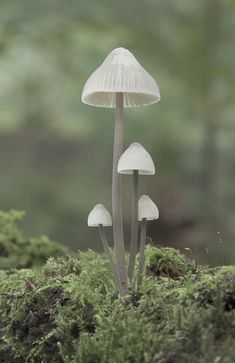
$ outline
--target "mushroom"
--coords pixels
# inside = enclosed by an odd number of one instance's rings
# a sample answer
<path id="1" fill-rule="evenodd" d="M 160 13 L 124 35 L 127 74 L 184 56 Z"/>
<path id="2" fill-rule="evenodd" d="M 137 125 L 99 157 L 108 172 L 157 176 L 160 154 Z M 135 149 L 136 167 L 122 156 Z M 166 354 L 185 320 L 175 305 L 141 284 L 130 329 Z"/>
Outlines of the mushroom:
<path id="1" fill-rule="evenodd" d="M 145 195 L 142 195 L 139 200 L 138 205 L 138 219 L 141 223 L 141 230 L 140 245 L 139 264 L 139 268 L 137 286 L 138 287 L 141 285 L 143 277 L 144 267 L 144 250 L 146 238 L 146 233 L 147 221 L 150 220 L 157 220 L 159 217 L 159 211 L 155 203 L 151 200 L 149 196 Z"/>
<path id="2" fill-rule="evenodd" d="M 137 60 L 131 52 L 124 48 L 116 48 L 109 54 L 101 65 L 90 77 L 85 84 L 82 95 L 82 102 L 91 105 L 101 107 L 115 108 L 114 146 L 113 151 L 112 195 L 112 204 L 113 226 L 114 242 L 118 266 L 118 270 L 122 285 L 127 292 L 127 275 L 125 261 L 125 254 L 123 228 L 121 181 L 121 175 L 118 175 L 117 170 L 118 161 L 121 156 L 123 149 L 123 108 L 141 106 L 152 104 L 160 100 L 160 94 L 158 86 L 154 80 L 146 70 L 139 64 Z"/>
<path id="3" fill-rule="evenodd" d="M 111 216 L 109 212 L 105 207 L 105 206 L 101 204 L 97 204 L 91 211 L 88 216 L 88 226 L 91 227 L 98 227 L 101 240 L 107 257 L 110 263 L 112 272 L 114 277 L 115 285 L 120 295 L 124 295 L 124 292 L 119 279 L 117 268 L 112 255 L 110 251 L 105 232 L 104 227 L 112 226 L 112 220 Z"/>
<path id="4" fill-rule="evenodd" d="M 128 148 L 122 155 L 119 161 L 118 166 L 118 173 L 125 174 L 133 174 L 132 183 L 132 214 L 131 231 L 130 252 L 130 256 L 128 270 L 128 276 L 131 283 L 133 277 L 137 248 L 138 226 L 138 192 L 139 174 L 144 175 L 155 175 L 155 167 L 152 159 L 150 155 L 143 147 L 140 143 L 135 143 L 131 144 Z"/>

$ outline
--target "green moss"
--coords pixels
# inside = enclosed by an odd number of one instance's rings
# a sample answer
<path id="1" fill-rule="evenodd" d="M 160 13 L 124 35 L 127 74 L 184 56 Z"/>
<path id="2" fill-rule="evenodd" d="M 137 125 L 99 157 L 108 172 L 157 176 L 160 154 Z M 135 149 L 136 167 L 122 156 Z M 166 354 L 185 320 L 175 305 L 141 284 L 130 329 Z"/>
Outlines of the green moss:
<path id="1" fill-rule="evenodd" d="M 147 245 L 146 250 L 146 262 L 147 272 L 149 275 L 160 276 L 165 276 L 170 278 L 177 279 L 183 276 L 188 272 L 193 272 L 195 269 L 195 265 L 193 264 L 184 256 L 178 251 L 172 248 L 158 248 Z"/>
<path id="2" fill-rule="evenodd" d="M 62 255 L 66 253 L 66 248 L 53 241 L 49 240 L 46 236 L 42 236 L 34 238 L 27 237 L 19 228 L 17 224 L 24 216 L 24 212 L 14 211 L 7 212 L 0 212 L 0 269 L 21 268 L 27 268 L 39 266 L 45 263 L 48 257 Z"/>
<path id="3" fill-rule="evenodd" d="M 150 247 L 146 248 L 146 272 L 143 284 L 139 292 L 132 292 L 124 298 L 117 297 L 109 265 L 105 258 L 92 251 L 82 252 L 75 256 L 50 258 L 41 271 L 29 270 L 1 271 L 0 276 L 0 293 L 2 297 L 0 304 L 0 334 L 2 338 L 0 346 L 0 361 L 9 363 L 14 362 L 97 363 L 190 363 L 234 363 L 235 359 L 235 267 L 227 266 L 212 268 L 205 266 L 197 266 L 174 249 Z"/>

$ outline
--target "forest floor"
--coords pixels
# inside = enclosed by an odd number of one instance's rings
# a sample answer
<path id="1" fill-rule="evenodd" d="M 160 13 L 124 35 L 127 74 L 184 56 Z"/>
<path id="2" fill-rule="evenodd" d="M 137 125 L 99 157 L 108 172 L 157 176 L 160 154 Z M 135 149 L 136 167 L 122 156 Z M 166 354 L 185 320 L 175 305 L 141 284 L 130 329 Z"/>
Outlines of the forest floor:
<path id="1" fill-rule="evenodd" d="M 121 298 L 117 295 L 109 265 L 105 257 L 90 250 L 73 254 L 66 254 L 66 250 L 45 238 L 35 239 L 44 252 L 40 251 L 40 259 L 36 258 L 34 246 L 35 241 L 27 239 L 15 224 L 16 214 L 0 214 L 0 268 L 0 363 L 7 363 L 54 363 L 201 363 L 235 363 L 235 266 L 210 267 L 198 265 L 181 254 L 178 250 L 147 245 L 145 253 L 146 259 L 146 269 L 143 283 L 139 291 L 130 291 L 128 295 Z M 28 245 L 21 263 L 18 267 L 13 252 L 19 253 L 18 246 Z M 34 256 L 35 264 L 28 266 L 30 259 L 25 257 L 27 253 Z M 48 255 L 58 256 L 47 259 Z M 27 262 L 25 267 L 23 261 Z"/>

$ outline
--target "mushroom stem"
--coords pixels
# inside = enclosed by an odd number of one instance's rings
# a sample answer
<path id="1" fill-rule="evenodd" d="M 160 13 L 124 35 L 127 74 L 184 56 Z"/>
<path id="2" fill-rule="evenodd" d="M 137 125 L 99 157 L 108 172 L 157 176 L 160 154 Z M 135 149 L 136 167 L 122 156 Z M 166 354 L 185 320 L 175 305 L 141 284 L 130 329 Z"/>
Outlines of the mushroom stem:
<path id="1" fill-rule="evenodd" d="M 101 240 L 107 257 L 110 263 L 112 272 L 113 274 L 116 288 L 120 295 L 122 296 L 124 295 L 124 291 L 121 285 L 118 274 L 117 268 L 115 264 L 114 260 L 110 251 L 106 236 L 103 225 L 99 224 L 99 231 Z"/>
<path id="2" fill-rule="evenodd" d="M 134 269 L 137 250 L 138 227 L 138 191 L 139 171 L 137 170 L 133 170 L 133 175 L 132 196 L 132 213 L 131 232 L 130 253 L 129 263 L 128 270 L 128 274 L 131 284 L 133 277 Z"/>
<path id="3" fill-rule="evenodd" d="M 116 104 L 115 121 L 114 138 L 113 161 L 112 188 L 112 207 L 113 227 L 114 243 L 117 262 L 119 278 L 124 291 L 127 291 L 127 274 L 125 260 L 125 253 L 124 242 L 123 227 L 122 204 L 121 176 L 117 171 L 118 161 L 122 154 L 123 146 L 123 94 L 120 92 L 116 94 Z"/>
<path id="4" fill-rule="evenodd" d="M 137 283 L 137 289 L 141 286 L 143 277 L 144 269 L 144 253 L 146 237 L 146 233 L 147 221 L 145 218 L 141 221 L 141 229 L 140 246 L 139 264 L 138 280 Z"/>

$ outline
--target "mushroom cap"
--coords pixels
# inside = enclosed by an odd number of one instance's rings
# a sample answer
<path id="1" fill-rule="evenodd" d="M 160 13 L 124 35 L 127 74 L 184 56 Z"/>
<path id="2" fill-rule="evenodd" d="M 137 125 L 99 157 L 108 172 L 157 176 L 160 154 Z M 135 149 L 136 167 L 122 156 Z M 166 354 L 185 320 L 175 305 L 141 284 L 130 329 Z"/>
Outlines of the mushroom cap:
<path id="1" fill-rule="evenodd" d="M 104 205 L 100 204 L 97 204 L 91 211 L 88 216 L 88 226 L 91 227 L 99 227 L 99 225 L 103 225 L 104 227 L 111 226 L 112 226 L 112 219 L 111 215 Z"/>
<path id="2" fill-rule="evenodd" d="M 142 195 L 139 199 L 138 204 L 138 220 L 140 221 L 144 219 L 149 220 L 157 220 L 159 217 L 159 212 L 158 208 L 154 202 L 152 201 L 150 197 L 146 195 Z"/>
<path id="3" fill-rule="evenodd" d="M 118 165 L 118 173 L 123 174 L 133 174 L 133 170 L 138 170 L 140 175 L 154 175 L 155 173 L 155 167 L 152 159 L 150 155 L 143 147 L 140 143 L 134 142 L 136 143 L 132 143 L 122 155 L 119 160 Z"/>
<path id="4" fill-rule="evenodd" d="M 124 97 L 123 107 L 132 107 L 148 105 L 152 104 L 160 100 L 160 93 L 159 88 L 152 76 L 143 68 L 131 52 L 124 48 L 117 48 L 112 50 L 97 70 L 91 74 L 84 87 L 82 95 L 82 102 L 86 104 L 101 107 L 113 108 L 116 104 L 115 93 L 122 92 Z"/>

